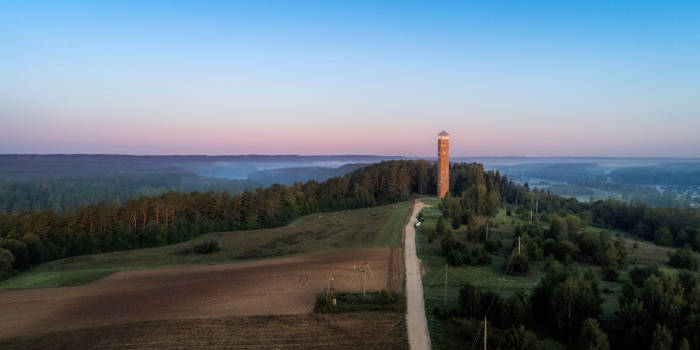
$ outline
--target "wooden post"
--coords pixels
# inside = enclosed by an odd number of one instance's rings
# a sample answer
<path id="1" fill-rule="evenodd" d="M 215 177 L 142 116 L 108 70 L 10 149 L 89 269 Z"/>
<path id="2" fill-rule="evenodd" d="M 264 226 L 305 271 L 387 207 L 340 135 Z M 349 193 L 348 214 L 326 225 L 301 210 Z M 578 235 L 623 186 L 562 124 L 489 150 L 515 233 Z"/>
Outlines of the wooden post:
<path id="1" fill-rule="evenodd" d="M 444 289 L 443 294 L 443 304 L 446 305 L 446 292 L 447 286 L 448 268 L 448 264 L 446 264 L 445 271 Z"/>
<path id="2" fill-rule="evenodd" d="M 530 210 L 530 216 L 529 220 L 531 224 L 532 223 L 533 215 L 532 210 Z"/>
<path id="3" fill-rule="evenodd" d="M 489 221 L 487 221 L 486 224 L 485 241 L 486 242 L 488 241 L 489 225 Z"/>
<path id="4" fill-rule="evenodd" d="M 520 246 L 521 248 L 521 238 L 522 237 L 518 236 L 518 253 L 519 255 L 521 251 Z"/>
<path id="5" fill-rule="evenodd" d="M 484 350 L 487 350 L 487 318 L 485 315 L 484 320 Z"/>

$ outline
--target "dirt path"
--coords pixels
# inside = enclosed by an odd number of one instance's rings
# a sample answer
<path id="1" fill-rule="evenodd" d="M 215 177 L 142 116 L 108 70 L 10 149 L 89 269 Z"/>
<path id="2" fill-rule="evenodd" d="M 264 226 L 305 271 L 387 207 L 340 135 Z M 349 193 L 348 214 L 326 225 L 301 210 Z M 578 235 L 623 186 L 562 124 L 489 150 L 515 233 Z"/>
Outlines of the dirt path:
<path id="1" fill-rule="evenodd" d="M 368 278 L 368 291 L 391 287 L 391 265 L 400 265 L 391 261 L 392 253 L 391 248 L 369 248 L 242 263 L 119 272 L 85 286 L 11 291 L 0 291 L 0 339 L 11 337 L 147 321 L 258 315 L 292 315 L 307 314 L 312 311 L 316 295 L 324 291 L 331 273 L 335 276 L 335 287 L 338 291 L 357 292 L 361 291 L 361 275 L 352 268 L 368 261 L 374 273 Z"/>
<path id="2" fill-rule="evenodd" d="M 410 350 L 427 350 L 431 348 L 430 340 L 425 312 L 423 290 L 420 271 L 420 262 L 417 256 L 415 240 L 415 225 L 417 221 L 417 215 L 426 204 L 416 200 L 411 217 L 405 229 L 405 238 L 404 242 L 406 279 L 407 305 L 407 328 Z"/>

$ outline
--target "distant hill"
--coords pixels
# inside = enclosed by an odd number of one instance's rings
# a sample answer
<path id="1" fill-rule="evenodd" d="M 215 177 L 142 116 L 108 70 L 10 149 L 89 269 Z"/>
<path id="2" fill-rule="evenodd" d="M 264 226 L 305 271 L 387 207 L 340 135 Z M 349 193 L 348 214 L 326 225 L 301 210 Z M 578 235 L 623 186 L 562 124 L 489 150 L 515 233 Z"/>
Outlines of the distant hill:
<path id="1" fill-rule="evenodd" d="M 641 185 L 664 186 L 700 186 L 700 162 L 698 163 L 682 163 L 666 164 L 662 166 L 645 166 L 624 168 L 615 170 L 611 174 L 611 178 L 617 182 Z"/>
<path id="2" fill-rule="evenodd" d="M 330 178 L 342 176 L 350 172 L 368 165 L 360 163 L 361 164 L 348 164 L 337 168 L 325 167 L 298 167 L 263 170 L 254 172 L 248 175 L 249 180 L 260 183 L 266 186 L 273 184 L 280 184 L 289 185 L 298 182 L 306 182 L 312 180 L 319 181 L 324 181 Z"/>
<path id="3" fill-rule="evenodd" d="M 404 159 L 404 157 L 361 155 L 318 156 L 278 155 L 243 155 L 221 156 L 187 155 L 152 156 L 83 154 L 59 155 L 7 155 L 0 155 L 0 180 L 22 181 L 32 178 L 57 178 L 83 176 L 113 176 L 118 174 L 171 173 L 193 173 L 204 176 L 237 179 L 246 179 L 249 174 L 260 170 L 296 167 L 337 167 L 350 163 L 375 163 L 386 160 Z"/>

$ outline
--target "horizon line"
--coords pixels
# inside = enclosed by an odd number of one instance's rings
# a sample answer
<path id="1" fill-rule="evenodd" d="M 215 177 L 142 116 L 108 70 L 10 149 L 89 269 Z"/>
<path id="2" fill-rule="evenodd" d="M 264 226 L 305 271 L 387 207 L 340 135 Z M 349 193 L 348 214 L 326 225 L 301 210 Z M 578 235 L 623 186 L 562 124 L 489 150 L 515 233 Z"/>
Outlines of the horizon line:
<path id="1" fill-rule="evenodd" d="M 437 156 L 394 155 L 351 154 L 259 154 L 255 153 L 247 154 L 139 154 L 117 153 L 0 153 L 0 157 L 5 156 L 119 156 L 142 157 L 251 157 L 255 156 L 266 157 L 363 157 L 394 158 L 437 159 Z M 700 160 L 700 156 L 622 156 L 618 155 L 614 156 L 603 156 L 595 155 L 577 156 L 555 155 L 522 156 L 500 155 L 491 155 L 487 156 L 475 155 L 466 156 L 461 155 L 459 156 L 449 156 L 453 159 L 458 158 L 500 158 L 523 159 L 554 158 L 585 159 L 618 159 L 622 158 L 631 159 L 696 159 Z"/>

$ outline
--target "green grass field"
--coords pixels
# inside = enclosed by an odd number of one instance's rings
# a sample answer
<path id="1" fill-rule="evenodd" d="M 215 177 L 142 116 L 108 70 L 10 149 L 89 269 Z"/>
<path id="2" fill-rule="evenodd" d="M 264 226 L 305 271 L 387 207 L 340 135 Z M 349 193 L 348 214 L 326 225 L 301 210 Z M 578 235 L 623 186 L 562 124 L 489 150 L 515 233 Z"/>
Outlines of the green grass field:
<path id="1" fill-rule="evenodd" d="M 396 204 L 371 208 L 314 214 L 300 218 L 288 226 L 268 229 L 211 233 L 202 235 L 190 241 L 172 245 L 158 247 L 72 257 L 42 264 L 10 279 L 0 282 L 0 288 L 16 289 L 31 288 L 41 288 L 78 285 L 91 282 L 119 270 L 225 263 L 249 260 L 354 248 L 384 246 L 400 246 L 402 228 L 411 209 L 410 201 Z M 192 245 L 214 239 L 221 243 L 221 250 L 215 253 L 202 255 L 192 254 L 188 252 Z"/>

